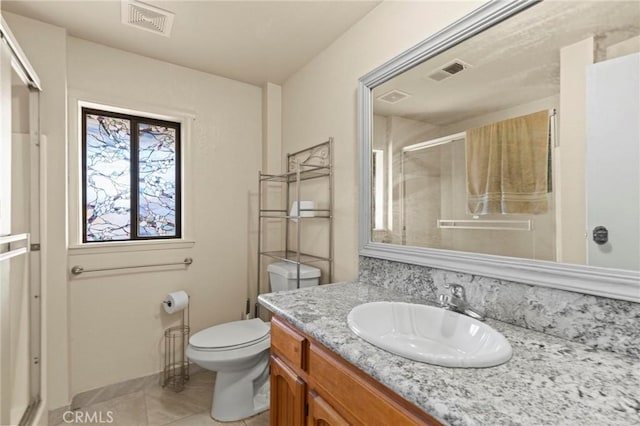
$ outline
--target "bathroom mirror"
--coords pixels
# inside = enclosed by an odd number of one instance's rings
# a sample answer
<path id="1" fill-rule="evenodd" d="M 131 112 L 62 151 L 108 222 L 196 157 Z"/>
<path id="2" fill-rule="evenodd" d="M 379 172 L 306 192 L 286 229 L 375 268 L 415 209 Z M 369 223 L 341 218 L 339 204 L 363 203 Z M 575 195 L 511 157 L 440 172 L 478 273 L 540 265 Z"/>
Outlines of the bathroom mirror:
<path id="1" fill-rule="evenodd" d="M 360 79 L 359 93 L 360 155 L 360 254 L 370 256 L 640 302 L 640 128 L 637 121 L 640 113 L 640 2 L 517 1 L 491 2 Z"/>

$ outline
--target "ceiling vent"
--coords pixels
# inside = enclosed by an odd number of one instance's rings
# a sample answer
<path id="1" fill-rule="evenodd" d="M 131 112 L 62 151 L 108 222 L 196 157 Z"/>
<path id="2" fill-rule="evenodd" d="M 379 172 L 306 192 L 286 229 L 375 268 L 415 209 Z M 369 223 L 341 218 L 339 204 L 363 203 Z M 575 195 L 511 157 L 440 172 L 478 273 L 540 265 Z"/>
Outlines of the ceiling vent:
<path id="1" fill-rule="evenodd" d="M 121 0 L 121 15 L 122 23 L 157 34 L 169 37 L 172 28 L 175 15 L 171 12 L 134 0 Z"/>
<path id="2" fill-rule="evenodd" d="M 387 92 L 377 97 L 378 100 L 391 104 L 395 104 L 412 96 L 405 92 L 395 89 Z"/>
<path id="3" fill-rule="evenodd" d="M 464 62 L 459 59 L 455 59 L 439 67 L 427 76 L 429 78 L 436 81 L 442 81 L 451 77 L 469 68 L 471 66 Z"/>

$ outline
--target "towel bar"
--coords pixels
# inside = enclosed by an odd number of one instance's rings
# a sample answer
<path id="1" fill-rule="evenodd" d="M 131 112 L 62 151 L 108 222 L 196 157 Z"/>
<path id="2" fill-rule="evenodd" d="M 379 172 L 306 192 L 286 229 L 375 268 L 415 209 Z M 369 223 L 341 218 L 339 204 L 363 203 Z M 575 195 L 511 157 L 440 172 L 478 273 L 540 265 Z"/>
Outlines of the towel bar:
<path id="1" fill-rule="evenodd" d="M 437 222 L 437 227 L 443 229 L 464 229 L 495 230 L 529 231 L 533 229 L 531 220 L 447 220 L 439 219 Z"/>
<path id="2" fill-rule="evenodd" d="M 18 234 L 10 235 L 0 236 L 0 244 L 9 244 L 9 251 L 0 254 L 0 262 L 29 252 L 29 242 L 30 234 L 26 233 Z M 23 241 L 26 243 L 26 247 L 10 248 L 12 243 L 20 242 Z"/>
<path id="3" fill-rule="evenodd" d="M 79 275 L 85 272 L 97 272 L 114 270 L 125 269 L 130 269 L 152 267 L 166 266 L 181 265 L 190 265 L 194 262 L 192 258 L 186 258 L 181 262 L 162 263 L 126 266 L 101 268 L 85 269 L 81 265 L 76 265 L 71 268 L 71 273 L 74 275 Z"/>

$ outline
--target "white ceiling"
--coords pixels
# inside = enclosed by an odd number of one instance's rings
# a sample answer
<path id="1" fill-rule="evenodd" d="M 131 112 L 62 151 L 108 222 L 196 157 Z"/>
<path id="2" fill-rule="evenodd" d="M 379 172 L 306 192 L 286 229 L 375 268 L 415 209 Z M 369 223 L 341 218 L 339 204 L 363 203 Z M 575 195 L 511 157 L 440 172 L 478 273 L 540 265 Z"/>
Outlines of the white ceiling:
<path id="1" fill-rule="evenodd" d="M 560 78 L 560 49 L 592 36 L 596 39 L 596 57 L 609 46 L 640 34 L 640 2 L 635 0 L 622 2 L 606 1 L 549 1 L 538 4 L 386 82 L 374 89 L 374 112 L 380 115 L 395 115 L 427 122 L 436 125 L 446 125 L 491 112 L 501 110 L 558 94 Z M 427 78 L 434 70 L 456 58 L 470 64 L 470 68 L 440 82 L 436 82 Z M 392 105 L 375 99 L 393 89 L 409 93 L 411 97 Z"/>
<path id="2" fill-rule="evenodd" d="M 121 23 L 121 2 L 117 0 L 95 1 L 60 1 L 2 0 L 0 4 L 3 10 L 66 28 L 69 35 L 149 57 L 261 86 L 266 81 L 280 84 L 334 41 L 356 22 L 378 5 L 380 1 L 160 1 L 149 0 L 144 2 L 176 14 L 170 38 L 138 29 Z"/>

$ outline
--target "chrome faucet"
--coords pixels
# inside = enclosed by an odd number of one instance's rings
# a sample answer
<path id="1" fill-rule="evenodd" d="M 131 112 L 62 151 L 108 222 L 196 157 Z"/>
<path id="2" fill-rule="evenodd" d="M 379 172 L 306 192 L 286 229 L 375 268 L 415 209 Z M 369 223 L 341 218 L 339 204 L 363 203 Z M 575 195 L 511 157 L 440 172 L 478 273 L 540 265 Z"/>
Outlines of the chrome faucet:
<path id="1" fill-rule="evenodd" d="M 464 314 L 479 321 L 484 321 L 484 317 L 470 308 L 465 296 L 464 287 L 458 284 L 446 284 L 445 287 L 451 290 L 451 295 L 440 294 L 438 298 L 441 307 L 445 309 Z"/>

